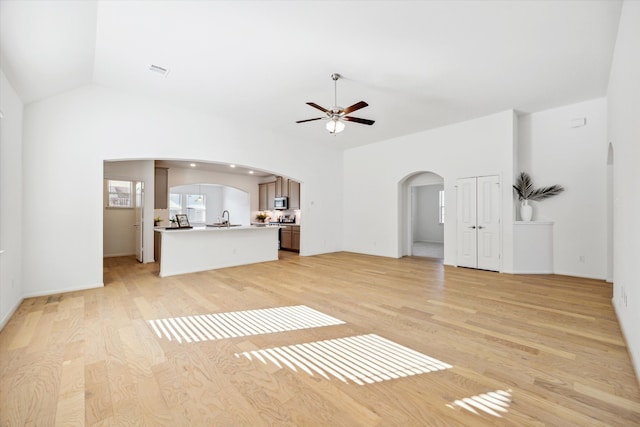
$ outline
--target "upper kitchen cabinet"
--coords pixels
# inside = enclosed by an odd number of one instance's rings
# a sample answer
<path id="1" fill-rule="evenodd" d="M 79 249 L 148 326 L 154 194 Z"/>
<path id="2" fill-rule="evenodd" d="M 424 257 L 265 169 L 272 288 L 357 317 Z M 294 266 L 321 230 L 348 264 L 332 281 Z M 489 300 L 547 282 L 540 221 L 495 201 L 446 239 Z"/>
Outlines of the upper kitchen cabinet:
<path id="1" fill-rule="evenodd" d="M 259 210 L 274 210 L 274 197 L 288 197 L 288 209 L 300 209 L 300 183 L 296 181 L 277 176 L 275 181 L 272 182 L 259 184 Z"/>
<path id="2" fill-rule="evenodd" d="M 156 167 L 155 170 L 155 186 L 154 209 L 168 209 L 168 169 Z"/>
<path id="3" fill-rule="evenodd" d="M 287 179 L 280 176 L 278 176 L 277 178 L 276 176 L 275 187 L 275 197 L 284 197 L 288 196 L 288 188 Z"/>
<path id="4" fill-rule="evenodd" d="M 292 180 L 288 180 L 288 191 L 289 209 L 300 209 L 300 183 Z"/>
<path id="5" fill-rule="evenodd" d="M 259 210 L 263 211 L 268 210 L 273 210 L 274 206 L 274 200 L 276 196 L 276 181 L 272 182 L 259 184 Z"/>
<path id="6" fill-rule="evenodd" d="M 267 202 L 268 210 L 272 210 L 274 207 L 274 200 L 276 196 L 276 183 L 274 182 L 270 182 L 272 183 L 267 183 Z"/>
<path id="7" fill-rule="evenodd" d="M 267 183 L 263 183 L 258 185 L 259 189 L 259 205 L 258 210 L 262 211 L 269 210 L 267 204 L 267 198 L 268 200 L 267 193 Z"/>

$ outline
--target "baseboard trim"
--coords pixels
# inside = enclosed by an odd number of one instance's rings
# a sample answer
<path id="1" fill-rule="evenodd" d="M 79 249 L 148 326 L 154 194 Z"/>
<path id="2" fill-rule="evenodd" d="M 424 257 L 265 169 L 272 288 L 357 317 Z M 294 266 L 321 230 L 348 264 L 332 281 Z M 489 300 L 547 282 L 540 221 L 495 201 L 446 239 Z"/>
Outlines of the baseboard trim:
<path id="1" fill-rule="evenodd" d="M 561 272 L 557 271 L 551 274 L 553 274 L 563 276 L 567 276 L 580 278 L 597 280 L 606 281 L 606 278 L 603 276 L 596 276 L 566 272 Z"/>
<path id="2" fill-rule="evenodd" d="M 612 298 L 611 302 L 613 307 L 617 322 L 620 328 L 623 338 L 624 343 L 632 365 L 635 371 L 637 381 L 640 386 L 640 361 L 634 360 L 634 356 L 629 346 L 624 326 L 620 319 L 619 311 L 614 298 Z"/>
<path id="3" fill-rule="evenodd" d="M 135 251 L 134 253 L 123 253 L 109 254 L 105 254 L 104 253 L 103 258 L 117 257 L 128 256 L 134 256 L 136 255 Z"/>
<path id="4" fill-rule="evenodd" d="M 67 288 L 63 288 L 52 290 L 45 291 L 41 292 L 37 292 L 26 294 L 24 295 L 23 299 L 35 297 L 47 296 L 52 295 L 71 292 L 86 290 L 100 288 L 104 287 L 104 283 L 99 283 L 97 284 L 82 286 Z"/>
<path id="5" fill-rule="evenodd" d="M 539 271 L 541 270 L 536 271 L 530 270 L 532 271 L 526 270 L 517 270 L 519 271 L 514 271 L 509 274 L 520 275 L 543 275 L 554 274 L 554 272 L 552 271 Z"/>
<path id="6" fill-rule="evenodd" d="M 24 300 L 24 298 L 21 298 L 17 303 L 7 314 L 4 318 L 0 320 L 0 331 L 4 330 L 3 329 L 20 306 Z"/>

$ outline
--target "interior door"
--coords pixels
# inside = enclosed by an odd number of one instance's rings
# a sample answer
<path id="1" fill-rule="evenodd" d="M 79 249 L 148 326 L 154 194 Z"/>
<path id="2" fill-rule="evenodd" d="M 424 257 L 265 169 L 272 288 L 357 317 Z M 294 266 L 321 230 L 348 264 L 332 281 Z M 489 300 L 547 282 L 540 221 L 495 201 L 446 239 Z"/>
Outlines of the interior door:
<path id="1" fill-rule="evenodd" d="M 498 176 L 477 177 L 477 268 L 486 270 L 499 271 L 500 267 L 500 184 Z"/>
<path id="2" fill-rule="evenodd" d="M 134 225 L 135 229 L 136 254 L 136 258 L 139 262 L 143 262 L 143 228 L 144 223 L 143 219 L 144 215 L 144 182 L 136 182 L 135 197 L 134 205 L 135 221 Z"/>
<path id="3" fill-rule="evenodd" d="M 463 267 L 477 268 L 477 243 L 476 192 L 477 178 L 463 178 L 457 180 L 457 265 Z"/>
<path id="4" fill-rule="evenodd" d="M 457 266 L 475 268 L 496 271 L 500 271 L 500 182 L 498 176 L 488 176 L 457 179 Z"/>

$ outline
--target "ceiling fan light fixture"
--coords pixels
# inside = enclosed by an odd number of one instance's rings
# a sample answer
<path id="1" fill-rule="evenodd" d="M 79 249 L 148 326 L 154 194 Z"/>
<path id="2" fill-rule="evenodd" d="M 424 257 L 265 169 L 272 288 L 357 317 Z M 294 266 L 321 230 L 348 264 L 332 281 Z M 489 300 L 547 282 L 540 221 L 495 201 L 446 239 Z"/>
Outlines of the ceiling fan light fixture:
<path id="1" fill-rule="evenodd" d="M 367 102 L 361 101 L 356 103 L 346 108 L 339 107 L 337 101 L 337 80 L 341 78 L 341 74 L 335 73 L 330 76 L 334 82 L 334 107 L 327 109 L 313 102 L 307 102 L 306 104 L 325 113 L 325 117 L 319 117 L 298 121 L 295 123 L 302 123 L 320 120 L 329 120 L 326 125 L 326 128 L 332 135 L 343 131 L 345 127 L 345 121 L 353 122 L 361 124 L 370 125 L 375 124 L 374 120 L 365 119 L 348 116 L 348 114 L 368 106 Z"/>
<path id="2" fill-rule="evenodd" d="M 326 128 L 330 133 L 334 134 L 339 133 L 343 131 L 345 127 L 345 124 L 341 121 L 337 119 L 332 119 L 327 122 L 326 127 Z"/>

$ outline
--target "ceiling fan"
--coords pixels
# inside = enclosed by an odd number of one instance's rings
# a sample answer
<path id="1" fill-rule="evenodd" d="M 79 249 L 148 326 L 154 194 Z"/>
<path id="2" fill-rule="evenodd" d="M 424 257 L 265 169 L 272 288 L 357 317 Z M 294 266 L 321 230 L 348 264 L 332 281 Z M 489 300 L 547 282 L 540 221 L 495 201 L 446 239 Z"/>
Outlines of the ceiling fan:
<path id="1" fill-rule="evenodd" d="M 334 106 L 329 109 L 327 109 L 313 102 L 307 102 L 307 104 L 325 113 L 326 117 L 320 117 L 304 120 L 297 121 L 296 123 L 301 123 L 318 120 L 328 120 L 326 127 L 329 132 L 333 134 L 341 132 L 345 127 L 344 121 L 348 121 L 368 125 L 375 124 L 374 120 L 365 119 L 348 116 L 348 114 L 368 106 L 367 102 L 361 101 L 346 108 L 337 107 L 337 80 L 341 78 L 341 75 L 337 73 L 333 73 L 331 77 L 334 81 Z"/>

